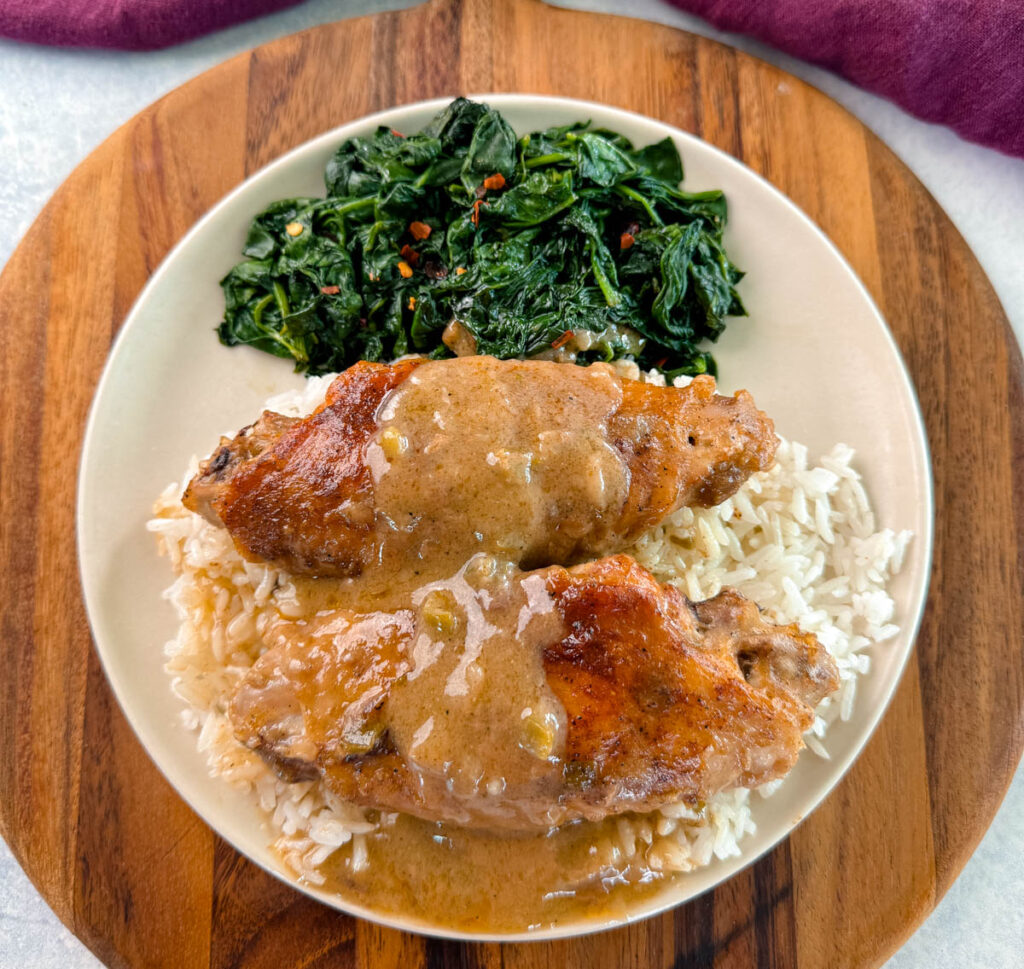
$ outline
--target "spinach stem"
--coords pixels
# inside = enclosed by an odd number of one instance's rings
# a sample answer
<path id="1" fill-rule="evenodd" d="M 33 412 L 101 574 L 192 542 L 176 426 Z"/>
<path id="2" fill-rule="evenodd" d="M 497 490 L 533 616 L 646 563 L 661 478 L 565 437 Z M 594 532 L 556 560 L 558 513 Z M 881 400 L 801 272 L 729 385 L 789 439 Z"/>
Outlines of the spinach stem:
<path id="1" fill-rule="evenodd" d="M 554 152 L 548 154 L 534 157 L 526 160 L 524 164 L 526 168 L 533 168 L 541 165 L 555 163 L 571 159 L 571 154 L 560 152 Z"/>
<path id="2" fill-rule="evenodd" d="M 303 356 L 299 350 L 285 338 L 283 332 L 279 332 L 272 326 L 263 326 L 262 317 L 265 307 L 275 298 L 275 294 L 267 294 L 253 306 L 253 319 L 256 326 L 267 336 L 283 347 L 295 358 L 299 359 Z M 274 283 L 275 290 L 279 287 L 279 283 Z M 280 309 L 280 301 L 278 304 Z"/>
<path id="3" fill-rule="evenodd" d="M 273 294 L 282 318 L 288 316 L 290 312 L 287 296 L 283 286 L 276 280 L 273 283 Z"/>
<path id="4" fill-rule="evenodd" d="M 621 294 L 613 288 L 603 268 L 600 264 L 593 246 L 589 245 L 590 251 L 592 269 L 596 280 L 608 306 L 613 307 L 618 306 L 622 299 Z"/>
<path id="5" fill-rule="evenodd" d="M 645 197 L 630 187 L 621 184 L 614 187 L 617 193 L 635 201 L 643 207 L 654 224 L 661 226 L 665 223 L 661 219 Z"/>
<path id="6" fill-rule="evenodd" d="M 340 205 L 335 208 L 336 212 L 343 214 L 373 207 L 377 200 L 375 196 L 358 199 Z"/>
<path id="7" fill-rule="evenodd" d="M 253 316 L 254 322 L 257 328 L 262 328 L 262 316 L 265 308 L 273 298 L 273 294 L 267 294 L 254 305 L 253 310 Z"/>

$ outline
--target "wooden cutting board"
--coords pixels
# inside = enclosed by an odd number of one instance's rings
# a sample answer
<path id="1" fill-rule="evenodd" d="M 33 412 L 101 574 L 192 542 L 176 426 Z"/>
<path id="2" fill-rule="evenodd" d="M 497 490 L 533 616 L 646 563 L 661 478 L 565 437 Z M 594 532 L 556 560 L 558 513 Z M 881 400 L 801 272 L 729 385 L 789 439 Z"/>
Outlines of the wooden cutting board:
<path id="1" fill-rule="evenodd" d="M 319 27 L 240 55 L 166 96 L 120 129 L 78 167 L 38 218 L 0 278 L 0 610 L 0 832 L 58 916 L 111 968 L 329 967 L 534 967 L 867 967 L 877 965 L 911 933 L 949 887 L 992 819 L 1021 754 L 1024 683 L 1022 560 L 1024 538 L 1024 400 L 1021 357 L 991 286 L 951 223 L 908 169 L 856 119 L 821 93 L 774 67 L 702 38 L 648 23 L 552 9 L 532 0 L 437 0 L 414 9 Z M 761 172 L 821 225 L 857 270 L 893 328 L 920 394 L 934 459 L 937 528 L 931 596 L 914 657 L 882 725 L 843 783 L 784 844 L 712 893 L 656 918 L 611 933 L 553 944 L 465 945 L 408 936 L 337 914 L 271 878 L 220 841 L 176 796 L 143 752 L 112 699 L 91 644 L 78 584 L 74 539 L 75 480 L 84 420 L 111 341 L 146 278 L 189 226 L 234 185 L 281 153 L 326 129 L 384 107 L 436 96 L 488 91 L 549 93 L 596 100 L 643 113 L 696 133 Z"/>

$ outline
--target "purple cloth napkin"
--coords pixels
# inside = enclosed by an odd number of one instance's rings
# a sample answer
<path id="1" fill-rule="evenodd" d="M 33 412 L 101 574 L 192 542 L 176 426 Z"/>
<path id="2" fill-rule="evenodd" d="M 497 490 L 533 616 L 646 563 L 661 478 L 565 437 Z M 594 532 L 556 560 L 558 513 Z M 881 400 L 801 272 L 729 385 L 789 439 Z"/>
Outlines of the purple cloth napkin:
<path id="1" fill-rule="evenodd" d="M 243 21 L 298 4 L 303 0 L 0 0 L 0 36 L 49 46 L 109 48 L 125 50 L 150 50 L 170 46 Z"/>
<path id="2" fill-rule="evenodd" d="M 723 30 L 751 35 L 796 57 L 833 70 L 859 86 L 892 100 L 917 117 L 949 126 L 965 138 L 1024 158 L 1024 2 L 1020 0 L 671 0 L 674 4 L 698 15 Z"/>
<path id="3" fill-rule="evenodd" d="M 827 67 L 870 91 L 889 98 L 924 120 L 946 124 L 966 138 L 1024 158 L 1024 0 L 672 0 L 675 4 L 706 19 L 723 30 L 748 34 L 799 58 Z M 240 21 L 298 4 L 302 0 L 0 0 L 0 36 L 43 44 L 143 50 L 169 46 Z"/>

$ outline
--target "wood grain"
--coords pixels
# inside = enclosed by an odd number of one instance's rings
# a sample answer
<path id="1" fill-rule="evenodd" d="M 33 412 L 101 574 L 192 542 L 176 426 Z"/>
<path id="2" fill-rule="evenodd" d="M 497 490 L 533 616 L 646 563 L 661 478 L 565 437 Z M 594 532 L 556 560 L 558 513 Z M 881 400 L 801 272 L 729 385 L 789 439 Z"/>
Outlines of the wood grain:
<path id="1" fill-rule="evenodd" d="M 382 969 L 612 967 L 867 967 L 877 965 L 909 935 L 954 879 L 993 817 L 1024 746 L 1024 589 L 1024 388 L 1020 355 L 992 289 L 960 236 L 913 175 L 855 119 L 819 92 L 767 64 L 715 43 L 653 24 L 552 9 L 530 0 L 437 0 L 410 10 L 329 25 L 269 44 L 206 73 L 144 110 L 85 160 L 55 195 L 0 276 L 0 602 L 0 832 L 56 913 L 112 968 L 351 967 Z M 409 936 L 336 914 L 275 881 L 214 836 L 174 794 L 142 751 L 111 697 L 90 642 L 78 584 L 74 545 L 74 487 L 86 410 L 112 340 L 145 279 L 192 222 L 246 175 L 320 131 L 396 103 L 486 89 L 551 93 L 603 101 L 666 120 L 724 148 L 767 177 L 821 225 L 852 263 L 889 320 L 919 390 L 934 460 L 937 527 L 932 591 L 913 661 L 882 725 L 843 783 L 786 843 L 717 890 L 660 917 L 608 934 L 547 945 L 464 945 Z"/>

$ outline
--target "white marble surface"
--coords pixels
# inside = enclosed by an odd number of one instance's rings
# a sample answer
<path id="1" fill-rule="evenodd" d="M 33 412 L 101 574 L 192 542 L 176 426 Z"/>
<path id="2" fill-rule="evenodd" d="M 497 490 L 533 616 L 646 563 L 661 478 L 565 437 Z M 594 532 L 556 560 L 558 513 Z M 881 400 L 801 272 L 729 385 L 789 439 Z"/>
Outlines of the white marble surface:
<path id="1" fill-rule="evenodd" d="M 0 42 L 0 212 L 0 264 L 4 263 L 49 196 L 76 164 L 122 122 L 165 92 L 237 52 L 305 27 L 347 16 L 411 5 L 391 0 L 314 0 L 300 7 L 164 52 L 136 54 L 51 50 Z M 566 6 L 643 16 L 726 40 L 804 78 L 843 103 L 880 135 L 913 169 L 954 220 L 994 283 L 1020 340 L 1024 332 L 1024 163 L 964 142 L 946 130 L 914 120 L 899 109 L 830 75 L 740 37 L 721 35 L 697 19 L 656 0 L 562 0 Z M 1011 969 L 1024 964 L 1024 773 L 1020 769 L 1003 805 L 974 857 L 931 917 L 887 964 L 887 969 L 963 969 L 976 966 Z M 58 922 L 0 841 L 0 969 L 97 969 L 101 964 Z"/>

